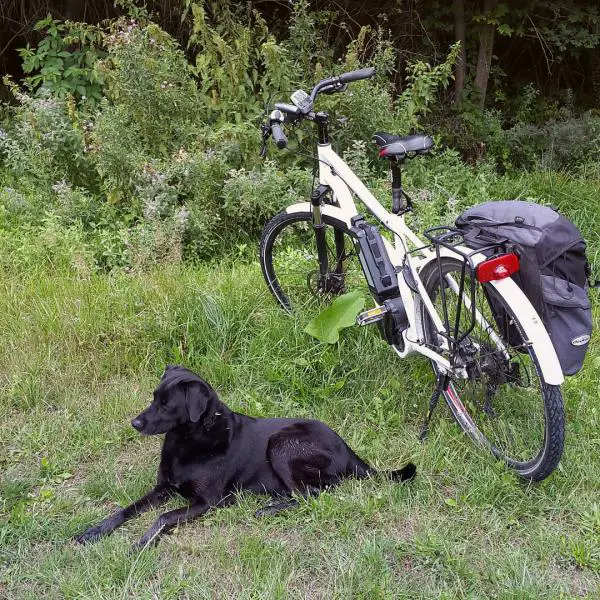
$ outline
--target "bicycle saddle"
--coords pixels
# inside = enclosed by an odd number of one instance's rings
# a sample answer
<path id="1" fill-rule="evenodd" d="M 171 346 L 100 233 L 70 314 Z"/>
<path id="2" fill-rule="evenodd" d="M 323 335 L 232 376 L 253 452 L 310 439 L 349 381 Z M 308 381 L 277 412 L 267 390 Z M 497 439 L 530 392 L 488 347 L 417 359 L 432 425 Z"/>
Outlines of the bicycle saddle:
<path id="1" fill-rule="evenodd" d="M 397 160 L 403 160 L 408 154 L 413 153 L 416 155 L 421 154 L 426 154 L 433 146 L 433 140 L 430 136 L 422 134 L 418 134 L 402 137 L 383 132 L 376 132 L 373 136 L 373 140 L 380 148 L 379 156 L 385 158 L 394 158 Z"/>

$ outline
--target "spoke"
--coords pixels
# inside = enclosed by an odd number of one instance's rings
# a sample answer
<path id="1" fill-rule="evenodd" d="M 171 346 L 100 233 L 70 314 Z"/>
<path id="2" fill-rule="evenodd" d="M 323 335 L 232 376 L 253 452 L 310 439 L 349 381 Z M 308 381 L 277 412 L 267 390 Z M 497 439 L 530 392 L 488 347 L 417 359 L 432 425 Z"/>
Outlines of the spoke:
<path id="1" fill-rule="evenodd" d="M 502 305 L 494 289 L 488 290 L 487 294 L 493 301 L 489 301 L 481 285 L 476 284 L 474 296 L 468 295 L 459 306 L 458 298 L 460 275 L 460 269 L 450 269 L 444 273 L 441 286 L 439 276 L 431 297 L 436 308 L 448 323 L 458 324 L 457 338 L 467 332 L 471 323 L 470 307 L 474 304 L 476 308 L 475 326 L 459 346 L 455 346 L 458 353 L 457 360 L 463 361 L 469 374 L 469 379 L 454 379 L 454 386 L 475 425 L 488 440 L 500 455 L 524 463 L 534 459 L 543 446 L 545 420 L 541 389 L 532 383 L 536 375 L 528 347 L 522 343 L 516 348 L 509 345 L 511 331 L 517 331 L 511 314 L 498 312 Z M 465 275 L 464 290 L 471 290 L 470 276 Z"/>
<path id="2" fill-rule="evenodd" d="M 354 251 L 354 247 L 349 236 L 343 236 L 344 248 L 338 243 L 342 241 L 339 236 L 336 243 L 334 227 L 327 226 L 325 232 L 325 240 L 328 259 L 328 272 L 323 276 L 319 264 L 316 242 L 311 221 L 303 220 L 286 226 L 279 233 L 273 245 L 272 254 L 273 269 L 280 289 L 287 299 L 294 312 L 310 310 L 314 306 L 313 312 L 319 304 L 325 304 L 331 301 L 338 295 L 346 291 L 364 286 L 364 276 L 357 262 L 358 258 Z"/>

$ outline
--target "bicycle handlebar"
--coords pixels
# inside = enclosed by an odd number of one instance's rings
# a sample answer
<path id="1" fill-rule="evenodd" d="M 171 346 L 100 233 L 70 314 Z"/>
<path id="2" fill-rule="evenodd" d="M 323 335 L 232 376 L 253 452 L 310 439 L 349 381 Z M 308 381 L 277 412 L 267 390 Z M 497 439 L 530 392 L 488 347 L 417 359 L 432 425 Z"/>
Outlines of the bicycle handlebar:
<path id="1" fill-rule="evenodd" d="M 374 76 L 376 72 L 375 68 L 371 67 L 341 74 L 340 76 L 333 76 L 319 82 L 313 89 L 310 94 L 311 101 L 313 102 L 319 92 L 326 89 L 327 93 L 331 93 L 335 91 L 343 91 L 347 83 L 369 78 Z"/>
<path id="2" fill-rule="evenodd" d="M 351 82 L 369 78 L 374 76 L 376 71 L 374 67 L 371 67 L 345 73 L 338 77 L 339 81 L 343 84 Z"/>
<path id="3" fill-rule="evenodd" d="M 286 147 L 288 142 L 287 138 L 282 129 L 281 125 L 284 121 L 284 116 L 280 109 L 275 109 L 270 115 L 269 119 L 270 127 L 270 131 L 274 141 L 279 149 L 282 149 Z"/>
<path id="4" fill-rule="evenodd" d="M 279 123 L 272 123 L 271 128 L 272 136 L 278 148 L 281 149 L 287 147 L 288 140 L 286 136 L 282 130 Z"/>
<path id="5" fill-rule="evenodd" d="M 263 126 L 263 147 L 262 156 L 266 150 L 266 141 L 270 133 L 278 148 L 282 149 L 287 147 L 288 140 L 280 125 L 285 122 L 284 112 L 296 122 L 305 117 L 313 120 L 312 105 L 317 95 L 321 90 L 325 93 L 331 93 L 345 90 L 347 83 L 369 78 L 374 76 L 376 72 L 375 68 L 371 67 L 345 73 L 325 79 L 316 84 L 308 97 L 305 93 L 301 92 L 301 101 L 306 101 L 306 105 L 298 106 L 279 103 L 275 105 L 276 109 L 270 114 L 268 125 Z M 297 104 L 296 100 L 292 97 L 293 101 Z"/>

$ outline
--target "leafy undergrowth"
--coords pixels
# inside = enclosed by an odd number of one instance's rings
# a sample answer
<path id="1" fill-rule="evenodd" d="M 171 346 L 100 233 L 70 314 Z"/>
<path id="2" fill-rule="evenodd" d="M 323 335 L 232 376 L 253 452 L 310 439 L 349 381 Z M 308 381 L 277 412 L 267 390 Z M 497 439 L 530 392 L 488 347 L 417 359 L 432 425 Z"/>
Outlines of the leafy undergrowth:
<path id="1" fill-rule="evenodd" d="M 69 275 L 67 271 L 45 269 L 29 276 L 7 269 L 0 281 L 0 597 L 13 598 L 393 598 L 514 598 L 597 597 L 600 592 L 600 459 L 600 345 L 594 339 L 584 370 L 564 385 L 568 425 L 565 457 L 556 473 L 540 485 L 527 486 L 472 447 L 443 409 L 438 412 L 426 443 L 419 444 L 417 435 L 432 384 L 430 366 L 417 356 L 400 363 L 372 328 L 344 330 L 337 345 L 320 344 L 302 331 L 307 323 L 283 315 L 267 295 L 257 263 L 237 261 L 213 266 L 173 266 L 141 275 Z M 69 541 L 74 534 L 140 495 L 154 483 L 160 439 L 139 437 L 128 422 L 147 403 L 165 363 L 184 363 L 213 383 L 229 407 L 257 416 L 306 416 L 322 419 L 336 429 L 361 456 L 381 469 L 396 468 L 413 459 L 419 470 L 416 480 L 407 486 L 377 479 L 348 482 L 277 517 L 257 519 L 253 513 L 266 499 L 243 494 L 234 507 L 216 511 L 175 531 L 154 549 L 132 554 L 130 547 L 157 513 L 134 519 L 105 541 L 81 548 Z M 600 307 L 595 303 L 595 324 L 600 326 Z"/>

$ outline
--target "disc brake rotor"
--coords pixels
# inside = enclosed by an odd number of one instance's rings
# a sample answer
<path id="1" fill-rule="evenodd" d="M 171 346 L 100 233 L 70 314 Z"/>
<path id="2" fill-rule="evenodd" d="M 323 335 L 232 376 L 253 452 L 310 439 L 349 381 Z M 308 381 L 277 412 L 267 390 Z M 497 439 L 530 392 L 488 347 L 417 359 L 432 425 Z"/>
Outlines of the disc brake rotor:
<path id="1" fill-rule="evenodd" d="M 316 297 L 320 297 L 326 294 L 337 295 L 343 292 L 345 288 L 345 279 L 344 274 L 338 273 L 329 273 L 324 276 L 323 277 L 317 269 L 308 273 L 307 278 L 307 285 L 310 292 Z"/>

